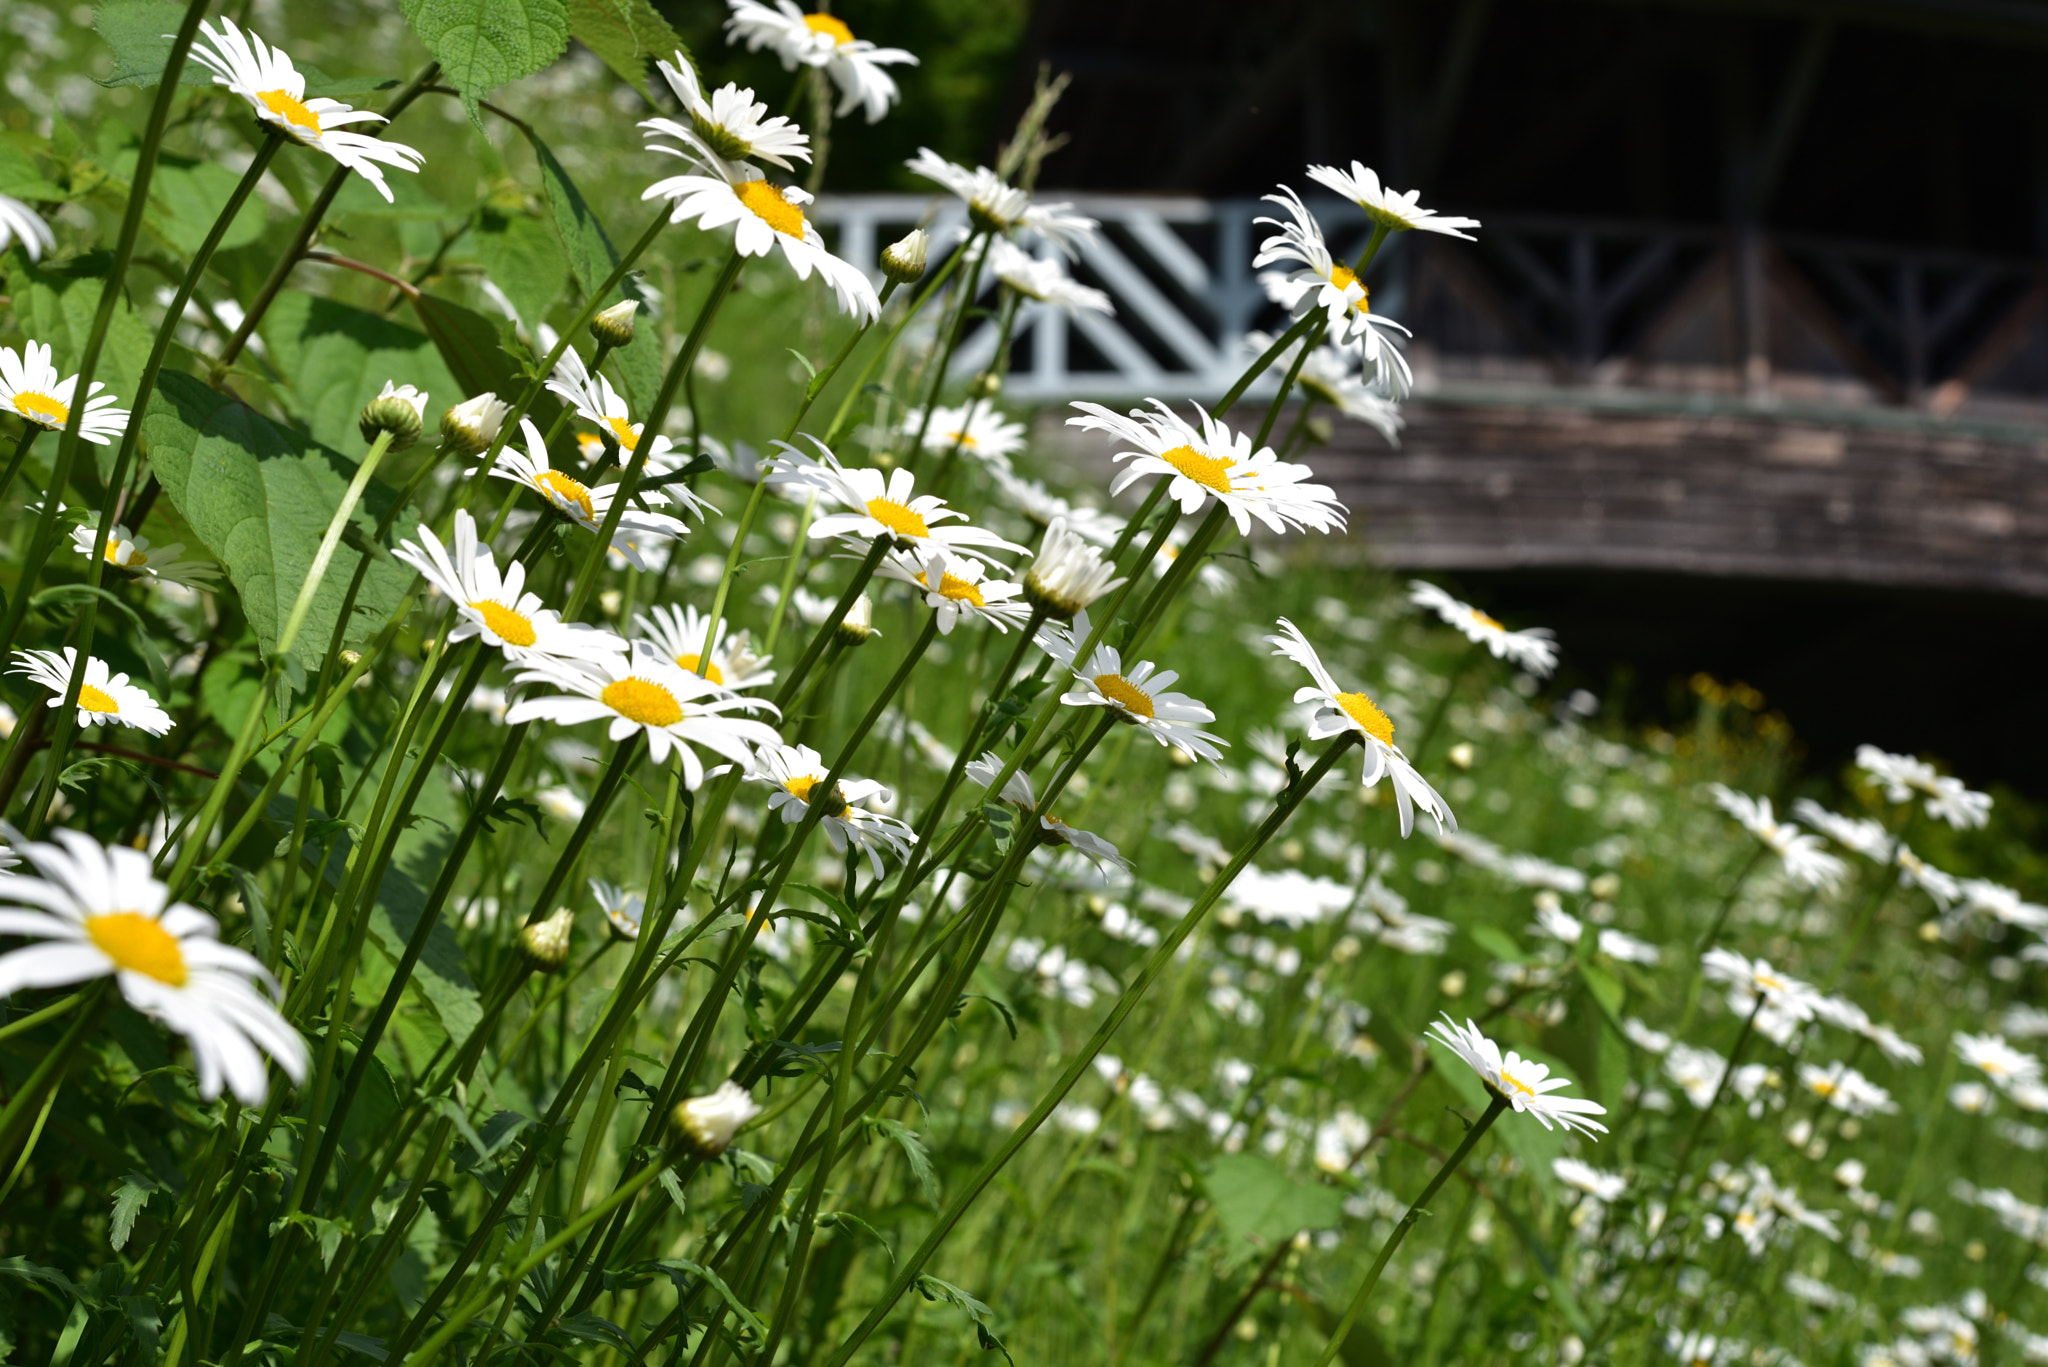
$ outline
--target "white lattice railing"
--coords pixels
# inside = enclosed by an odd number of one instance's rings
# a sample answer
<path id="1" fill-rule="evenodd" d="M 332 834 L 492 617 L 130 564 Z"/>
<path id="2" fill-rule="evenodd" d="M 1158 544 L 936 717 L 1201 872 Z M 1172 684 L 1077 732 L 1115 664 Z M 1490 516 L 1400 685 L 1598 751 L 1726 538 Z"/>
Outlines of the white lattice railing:
<path id="1" fill-rule="evenodd" d="M 1090 312 L 1072 318 L 1048 307 L 1027 309 L 1017 320 L 1015 361 L 1004 391 L 1019 400 L 1057 400 L 1076 396 L 1214 399 L 1236 379 L 1246 359 L 1240 339 L 1270 307 L 1250 265 L 1258 243 L 1269 231 L 1252 221 L 1277 211 L 1256 200 L 1071 195 L 1077 209 L 1101 221 L 1105 228 L 1071 266 L 1077 277 L 1109 293 L 1116 307 L 1113 318 Z M 964 205 L 915 195 L 845 195 L 820 200 L 813 216 L 833 229 L 837 254 L 875 275 L 878 249 L 925 219 L 939 241 L 956 240 L 965 227 Z M 1318 201 L 1312 206 L 1340 254 L 1355 254 L 1366 238 L 1365 216 L 1350 204 Z M 990 361 L 995 345 L 995 328 L 986 322 L 972 331 L 956 354 L 953 373 L 966 377 Z"/>

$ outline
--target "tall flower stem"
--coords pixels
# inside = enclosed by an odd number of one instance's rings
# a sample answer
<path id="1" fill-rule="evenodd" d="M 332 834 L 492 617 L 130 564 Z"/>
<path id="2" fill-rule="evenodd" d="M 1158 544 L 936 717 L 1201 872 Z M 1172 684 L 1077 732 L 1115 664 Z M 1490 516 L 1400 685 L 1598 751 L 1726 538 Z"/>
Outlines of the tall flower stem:
<path id="1" fill-rule="evenodd" d="M 0 1115 L 0 1164 L 13 1157 L 18 1145 L 25 1145 L 28 1130 L 39 1125 L 47 1101 L 53 1097 L 75 1060 L 83 1040 L 98 1024 L 112 1004 L 110 981 L 91 987 L 86 1009 L 80 1012 L 53 1047 L 45 1053 L 27 1079 L 20 1084 Z"/>
<path id="2" fill-rule="evenodd" d="M 4 472 L 0 474 L 0 504 L 4 504 L 5 495 L 35 442 L 44 429 L 40 425 L 24 421 L 24 429 Z"/>
<path id="3" fill-rule="evenodd" d="M 828 448 L 838 442 L 851 418 L 853 410 L 878 365 L 891 353 L 902 332 L 957 269 L 966 254 L 964 250 L 955 252 L 933 277 L 927 281 L 902 315 L 891 327 L 881 343 L 869 357 L 840 403 L 823 438 Z"/>
<path id="4" fill-rule="evenodd" d="M 906 457 L 906 464 L 915 469 L 953 356 L 965 331 L 966 320 L 974 305 L 991 240 L 984 232 L 978 236 L 980 248 L 976 253 L 964 287 L 946 325 L 942 325 L 942 336 L 935 340 L 937 355 L 921 409 L 922 418 Z M 962 252 L 972 249 L 976 244 L 970 241 Z"/>
<path id="5" fill-rule="evenodd" d="M 890 1313 L 967 1210 L 1080 1081 L 1157 978 L 1171 966 L 1175 954 L 1246 865 L 1250 863 L 1349 748 L 1354 738 L 1347 733 L 1329 746 L 1308 772 L 1279 796 L 1272 811 L 1154 950 L 1093 1035 L 1066 1065 L 1059 1078 L 950 1203 L 916 1251 L 905 1260 L 869 1313 L 832 1354 L 828 1367 L 844 1367 Z M 1027 829 L 1018 837 L 1017 848 L 1027 848 L 1035 842 L 1035 830 Z M 1057 794 L 1053 790 L 1045 800 L 1048 805 Z"/>
<path id="6" fill-rule="evenodd" d="M 1333 1332 L 1313 1367 L 1325 1367 L 1335 1358 L 1369 1298 L 1387 1264 L 1437 1193 L 1508 1106 L 1507 1100 L 1498 1093 L 1492 1093 L 1486 1112 L 1470 1126 L 1461 1142 L 1439 1169 L 1422 1192 L 1389 1234 L 1346 1311 Z"/>

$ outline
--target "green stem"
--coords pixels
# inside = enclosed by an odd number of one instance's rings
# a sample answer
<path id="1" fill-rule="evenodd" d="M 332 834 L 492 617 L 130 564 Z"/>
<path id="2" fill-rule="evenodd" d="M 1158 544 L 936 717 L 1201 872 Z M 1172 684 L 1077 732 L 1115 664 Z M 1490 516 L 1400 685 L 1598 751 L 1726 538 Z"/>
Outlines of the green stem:
<path id="1" fill-rule="evenodd" d="M 854 406 L 865 391 L 876 368 L 892 351 L 903 330 L 919 313 L 957 268 L 965 254 L 964 250 L 953 254 L 938 273 L 928 280 L 905 312 L 891 328 L 880 346 L 869 357 L 836 411 L 832 423 L 828 426 L 824 441 L 828 448 L 834 446 L 843 435 Z"/>
<path id="2" fill-rule="evenodd" d="M 1336 1357 L 1390 1259 L 1436 1194 L 1474 1148 L 1479 1140 L 1507 1108 L 1508 1101 L 1498 1093 L 1492 1093 L 1486 1112 L 1467 1131 L 1463 1139 L 1388 1236 L 1346 1311 L 1313 1367 L 1325 1367 Z"/>
<path id="3" fill-rule="evenodd" d="M 355 472 L 323 535 L 308 571 L 278 637 L 275 654 L 280 657 L 288 656 L 305 621 L 354 510 L 392 443 L 392 435 L 388 430 L 379 432 Z"/>
<path id="4" fill-rule="evenodd" d="M 4 502 L 6 493 L 23 464 L 30 449 L 44 429 L 37 424 L 24 422 L 24 429 L 4 473 L 0 475 L 0 502 Z"/>
<path id="5" fill-rule="evenodd" d="M 973 308 L 989 248 L 989 237 L 984 232 L 976 234 L 981 248 L 976 252 L 967 282 L 949 322 L 944 328 L 939 353 L 921 409 L 922 418 L 905 460 L 905 465 L 914 471 L 923 453 L 924 444 L 951 360 L 964 334 L 967 315 Z M 963 253 L 974 248 L 976 242 L 971 242 L 962 248 Z"/>

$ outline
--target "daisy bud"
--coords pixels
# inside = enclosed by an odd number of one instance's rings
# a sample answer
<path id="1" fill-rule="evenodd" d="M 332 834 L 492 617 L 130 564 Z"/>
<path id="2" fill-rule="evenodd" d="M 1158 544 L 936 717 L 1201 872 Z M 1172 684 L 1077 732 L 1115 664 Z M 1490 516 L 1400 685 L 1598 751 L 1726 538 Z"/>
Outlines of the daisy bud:
<path id="1" fill-rule="evenodd" d="M 525 925 L 521 930 L 520 943 L 522 950 L 537 971 L 547 973 L 559 971 L 568 960 L 570 935 L 574 917 L 569 908 L 563 907 L 546 919 Z"/>
<path id="2" fill-rule="evenodd" d="M 991 398 L 1000 393 L 1003 381 L 1001 376 L 993 371 L 986 371 L 977 375 L 969 385 L 969 394 L 971 398 Z"/>
<path id="3" fill-rule="evenodd" d="M 445 411 L 440 422 L 440 432 L 444 447 L 459 458 L 466 459 L 482 454 L 495 440 L 510 409 L 492 393 L 486 392 Z"/>
<path id="4" fill-rule="evenodd" d="M 367 404 L 359 416 L 359 430 L 364 441 L 374 443 L 381 432 L 389 434 L 388 452 L 395 453 L 406 450 L 416 443 L 423 429 L 426 394 L 409 385 L 396 386 L 388 380 L 381 393 Z"/>
<path id="5" fill-rule="evenodd" d="M 1115 564 L 1104 561 L 1099 550 L 1069 530 L 1065 518 L 1055 518 L 1048 528 L 1038 555 L 1024 578 L 1025 597 L 1038 611 L 1061 621 L 1070 621 L 1104 594 L 1125 581 L 1115 576 Z"/>
<path id="6" fill-rule="evenodd" d="M 882 254 L 882 269 L 887 279 L 900 283 L 911 283 L 920 279 L 927 271 L 930 239 L 925 229 L 918 228 L 885 249 Z"/>
<path id="7" fill-rule="evenodd" d="M 590 331 L 599 344 L 616 349 L 630 346 L 635 336 L 634 320 L 640 301 L 629 299 L 597 313 L 589 325 Z"/>
<path id="8" fill-rule="evenodd" d="M 838 639 L 843 646 L 856 647 L 865 643 L 875 632 L 872 623 L 873 604 L 866 594 L 862 594 L 840 622 L 836 632 Z"/>
<path id="9" fill-rule="evenodd" d="M 353 668 L 362 658 L 360 652 L 350 649 L 345 649 L 340 652 L 338 659 L 346 667 Z"/>
<path id="10" fill-rule="evenodd" d="M 697 1153 L 704 1158 L 715 1158 L 729 1147 L 739 1127 L 759 1113 L 761 1109 L 746 1090 L 729 1080 L 707 1095 L 689 1098 L 676 1106 L 672 1113 L 673 1124 Z"/>

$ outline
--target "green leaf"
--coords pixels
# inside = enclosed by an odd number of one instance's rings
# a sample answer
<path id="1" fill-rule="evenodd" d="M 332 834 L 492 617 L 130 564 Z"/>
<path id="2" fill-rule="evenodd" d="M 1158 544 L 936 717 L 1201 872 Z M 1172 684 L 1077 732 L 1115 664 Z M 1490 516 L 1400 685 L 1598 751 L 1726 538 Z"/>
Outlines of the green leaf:
<path id="1" fill-rule="evenodd" d="M 412 298 L 414 310 L 460 392 L 470 398 L 488 391 L 510 401 L 525 389 L 526 382 L 512 354 L 505 349 L 499 326 L 489 318 L 462 305 L 426 292 Z M 546 427 L 553 415 L 546 394 L 531 412 L 536 422 Z"/>
<path id="2" fill-rule="evenodd" d="M 174 45 L 173 36 L 183 20 L 186 6 L 174 0 L 105 0 L 95 9 L 93 24 L 114 55 L 114 72 L 99 83 L 109 87 L 126 85 L 149 86 L 157 85 Z M 188 59 L 180 73 L 179 84 L 204 87 L 212 84 L 208 69 Z"/>
<path id="3" fill-rule="evenodd" d="M 141 1360 L 148 1363 L 156 1360 L 161 1329 L 161 1312 L 152 1297 L 141 1295 L 124 1295 L 119 1298 L 119 1304 L 140 1349 Z"/>
<path id="4" fill-rule="evenodd" d="M 621 258 L 595 214 L 563 166 L 541 138 L 533 135 L 530 140 L 537 158 L 544 190 L 575 280 L 587 296 L 617 267 Z M 612 365 L 636 413 L 643 413 L 654 397 L 662 378 L 658 349 L 643 340 L 612 354 Z M 601 301 L 604 308 L 631 298 L 646 299 L 630 277 Z"/>
<path id="5" fill-rule="evenodd" d="M 103 276 L 110 260 L 103 254 L 20 266 L 8 276 L 20 331 L 52 348 L 53 360 L 62 375 L 72 375 L 80 361 L 102 293 Z M 134 313 L 125 300 L 115 308 L 95 376 L 124 408 L 132 408 L 137 385 L 153 342 L 153 329 Z M 110 475 L 117 445 L 95 446 L 101 478 Z"/>
<path id="6" fill-rule="evenodd" d="M 501 85 L 541 71 L 564 53 L 571 32 L 565 0 L 400 0 L 400 10 L 417 35 L 440 63 L 447 79 L 459 91 L 472 120 L 481 125 L 478 103 Z"/>
<path id="7" fill-rule="evenodd" d="M 891 1119 L 879 1119 L 869 1122 L 869 1127 L 895 1141 L 901 1148 L 927 1199 L 936 1210 L 940 1203 L 940 1187 L 927 1149 L 920 1137 L 901 1122 Z"/>
<path id="8" fill-rule="evenodd" d="M 1526 952 L 1512 937 L 1497 927 L 1485 924 L 1475 924 L 1467 927 L 1468 934 L 1479 947 L 1494 958 L 1510 963 L 1520 963 L 1527 957 Z"/>
<path id="9" fill-rule="evenodd" d="M 520 321 L 531 330 L 543 321 L 548 308 L 560 294 L 569 273 L 567 258 L 553 230 L 538 218 L 482 210 L 471 237 L 482 265 L 519 313 Z"/>
<path id="10" fill-rule="evenodd" d="M 1260 1154 L 1241 1153 L 1221 1156 L 1209 1167 L 1204 1183 L 1226 1243 L 1224 1259 L 1228 1265 L 1244 1262 L 1304 1230 L 1328 1228 L 1341 1224 L 1343 1193 L 1333 1187 L 1297 1182 Z"/>
<path id="11" fill-rule="evenodd" d="M 161 1189 L 155 1180 L 143 1174 L 131 1172 L 124 1179 L 114 1194 L 110 1224 L 110 1245 L 117 1252 L 125 1246 L 131 1236 L 136 1218 L 147 1204 L 151 1194 Z"/>
<path id="12" fill-rule="evenodd" d="M 1594 1002 L 1610 1027 L 1618 1033 L 1622 1030 L 1620 1015 L 1625 1001 L 1624 989 L 1618 980 L 1605 969 L 1582 960 L 1577 963 L 1578 972 Z"/>
<path id="13" fill-rule="evenodd" d="M 143 442 L 163 490 L 203 544 L 225 564 L 245 614 L 266 654 L 274 650 L 278 630 L 311 566 L 312 557 L 354 472 L 354 461 L 273 424 L 253 410 L 181 373 L 165 372 L 143 420 Z M 318 669 L 361 553 L 348 542 L 369 543 L 377 521 L 396 495 L 374 480 L 352 516 L 357 537 L 344 539 L 317 591 L 305 627 L 294 644 L 293 657 L 310 672 Z M 344 644 L 358 644 L 399 605 L 413 571 L 382 555 L 368 570 L 357 603 L 358 615 L 344 633 Z"/>
<path id="14" fill-rule="evenodd" d="M 298 402 L 297 407 L 315 441 L 345 452 L 361 445 L 358 420 L 362 407 L 378 394 L 387 381 L 413 384 L 431 397 L 425 421 L 432 431 L 443 409 L 466 397 L 427 333 L 333 299 L 301 292 L 280 294 L 264 322 L 263 334 L 277 368 L 289 378 Z"/>
<path id="15" fill-rule="evenodd" d="M 737 1297 L 726 1282 L 714 1271 L 703 1265 L 687 1259 L 660 1260 L 656 1265 L 668 1271 L 673 1282 L 681 1289 L 681 1274 L 698 1278 L 715 1290 L 746 1328 L 758 1336 L 765 1337 L 767 1331 L 765 1325 L 744 1302 Z"/>
<path id="16" fill-rule="evenodd" d="M 37 166 L 34 153 L 40 149 L 26 139 L 26 135 L 0 134 L 0 192 L 22 200 L 52 200 L 68 198 L 67 191 L 43 177 Z"/>
<path id="17" fill-rule="evenodd" d="M 222 164 L 165 154 L 159 159 L 150 187 L 152 229 L 181 253 L 189 257 L 199 249 L 242 177 Z M 267 209 L 261 195 L 251 194 L 218 244 L 223 251 L 246 246 L 260 238 L 267 224 Z M 132 150 L 115 159 L 114 170 L 123 179 L 132 179 L 138 156 Z"/>
<path id="18" fill-rule="evenodd" d="M 966 1312 L 974 1323 L 979 1344 L 984 1351 L 1000 1351 L 1007 1360 L 1013 1362 L 1006 1348 L 992 1332 L 994 1313 L 988 1305 L 958 1286 L 925 1273 L 916 1279 L 917 1290 L 928 1300 L 952 1305 Z"/>
<path id="19" fill-rule="evenodd" d="M 672 59 L 680 52 L 685 61 L 691 60 L 684 44 L 668 21 L 646 0 L 569 0 L 568 8 L 572 35 L 643 96 L 649 96 L 649 63 L 656 59 Z"/>

